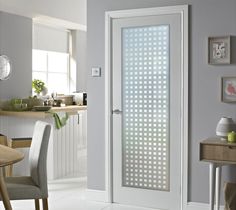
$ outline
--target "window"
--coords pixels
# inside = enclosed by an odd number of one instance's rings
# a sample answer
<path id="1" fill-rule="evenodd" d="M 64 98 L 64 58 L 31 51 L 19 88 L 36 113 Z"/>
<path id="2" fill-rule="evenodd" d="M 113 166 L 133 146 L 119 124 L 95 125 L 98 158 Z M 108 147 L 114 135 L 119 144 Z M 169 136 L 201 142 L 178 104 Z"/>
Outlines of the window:
<path id="1" fill-rule="evenodd" d="M 32 66 L 32 79 L 39 79 L 43 81 L 48 89 L 48 94 L 54 92 L 62 94 L 67 94 L 76 90 L 76 60 L 75 62 L 76 52 L 72 46 L 75 46 L 75 35 L 73 35 L 72 31 L 64 28 L 57 28 L 44 25 L 38 23 L 34 23 L 33 28 L 33 37 Z"/>
<path id="2" fill-rule="evenodd" d="M 48 89 L 48 93 L 56 92 L 59 93 L 69 93 L 69 54 L 67 53 L 48 51 L 38 50 L 34 49 L 33 52 L 33 79 L 39 79 L 45 82 L 45 84 Z"/>

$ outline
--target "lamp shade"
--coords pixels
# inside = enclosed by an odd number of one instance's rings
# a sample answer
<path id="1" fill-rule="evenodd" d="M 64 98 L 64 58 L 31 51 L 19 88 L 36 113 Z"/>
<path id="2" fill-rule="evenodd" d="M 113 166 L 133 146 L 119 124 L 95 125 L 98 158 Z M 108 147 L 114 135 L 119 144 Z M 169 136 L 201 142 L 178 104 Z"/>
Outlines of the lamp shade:
<path id="1" fill-rule="evenodd" d="M 225 140 L 226 138 L 227 140 L 227 136 L 229 132 L 236 131 L 236 125 L 232 119 L 233 118 L 226 117 L 222 117 L 218 123 L 216 129 L 216 135 L 221 137 L 221 138 Z"/>

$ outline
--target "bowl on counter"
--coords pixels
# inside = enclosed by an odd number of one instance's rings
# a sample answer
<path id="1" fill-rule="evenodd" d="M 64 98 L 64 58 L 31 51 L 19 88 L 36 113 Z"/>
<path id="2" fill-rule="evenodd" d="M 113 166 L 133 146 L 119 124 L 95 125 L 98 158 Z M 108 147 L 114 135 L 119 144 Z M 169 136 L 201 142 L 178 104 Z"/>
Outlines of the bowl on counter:
<path id="1" fill-rule="evenodd" d="M 48 111 L 53 107 L 49 106 L 34 106 L 33 109 L 35 111 Z"/>
<path id="2" fill-rule="evenodd" d="M 13 105 L 14 109 L 14 111 L 25 111 L 29 110 L 29 109 L 26 103 L 22 103 L 20 104 L 15 104 Z"/>
<path id="3" fill-rule="evenodd" d="M 31 110 L 34 108 L 32 107 L 39 106 L 43 106 L 43 100 L 38 98 L 24 98 L 26 99 L 22 99 L 22 103 L 26 103 L 28 107 L 29 110 Z"/>
<path id="4" fill-rule="evenodd" d="M 4 110 L 5 111 L 28 111 L 32 110 L 34 106 L 42 106 L 43 104 L 43 100 L 35 98 L 31 98 L 19 99 L 13 98 L 13 99 L 2 101 L 1 104 L 0 109 Z"/>

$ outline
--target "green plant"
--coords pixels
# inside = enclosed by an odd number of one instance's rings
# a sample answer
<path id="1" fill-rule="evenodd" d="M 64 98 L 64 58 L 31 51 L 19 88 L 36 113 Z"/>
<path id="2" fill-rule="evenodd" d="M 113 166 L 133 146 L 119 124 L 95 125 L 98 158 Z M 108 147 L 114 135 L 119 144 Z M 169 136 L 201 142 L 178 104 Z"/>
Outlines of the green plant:
<path id="1" fill-rule="evenodd" d="M 45 88 L 45 84 L 42 80 L 36 79 L 35 78 L 32 82 L 32 87 L 37 94 L 40 94 L 43 90 Z"/>

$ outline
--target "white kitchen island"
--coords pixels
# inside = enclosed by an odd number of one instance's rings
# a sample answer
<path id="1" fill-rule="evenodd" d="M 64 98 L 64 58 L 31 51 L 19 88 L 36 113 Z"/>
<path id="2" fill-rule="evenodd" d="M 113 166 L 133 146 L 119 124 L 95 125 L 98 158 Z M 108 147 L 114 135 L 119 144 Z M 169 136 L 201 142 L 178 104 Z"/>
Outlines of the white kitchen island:
<path id="1" fill-rule="evenodd" d="M 67 177 L 83 176 L 86 169 L 86 160 L 82 157 L 86 157 L 87 139 L 87 106 L 67 106 L 65 107 L 53 107 L 50 111 L 56 112 L 60 115 L 66 112 L 69 114 L 69 118 L 65 126 L 58 130 L 55 126 L 54 118 L 51 114 L 44 112 L 27 111 L 23 112 L 5 111 L 0 111 L 0 132 L 10 138 L 32 137 L 34 125 L 37 120 L 45 121 L 51 124 L 53 129 L 52 130 L 51 137 L 49 143 L 47 163 L 48 173 L 48 179 L 51 180 Z M 18 149 L 25 153 L 25 159 L 21 162 L 14 165 L 13 171 L 13 175 L 29 175 L 28 158 L 29 149 L 27 148 L 22 149 Z"/>

